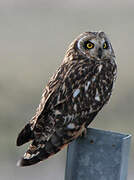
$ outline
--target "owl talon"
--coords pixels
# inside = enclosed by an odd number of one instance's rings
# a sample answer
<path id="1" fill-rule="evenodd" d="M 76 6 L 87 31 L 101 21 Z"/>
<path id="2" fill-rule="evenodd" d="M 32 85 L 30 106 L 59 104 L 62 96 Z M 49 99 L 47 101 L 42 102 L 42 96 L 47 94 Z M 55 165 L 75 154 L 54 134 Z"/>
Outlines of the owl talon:
<path id="1" fill-rule="evenodd" d="M 85 128 L 81 135 L 81 137 L 86 137 L 87 133 L 87 129 Z"/>

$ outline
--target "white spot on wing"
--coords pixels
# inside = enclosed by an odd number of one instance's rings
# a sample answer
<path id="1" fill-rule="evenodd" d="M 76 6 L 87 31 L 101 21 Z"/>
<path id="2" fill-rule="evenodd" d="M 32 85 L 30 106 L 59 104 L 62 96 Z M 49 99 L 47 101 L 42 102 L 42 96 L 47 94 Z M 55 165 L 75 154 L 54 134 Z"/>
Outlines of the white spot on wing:
<path id="1" fill-rule="evenodd" d="M 58 115 L 62 113 L 58 110 L 56 110 L 55 113 L 55 115 Z"/>
<path id="2" fill-rule="evenodd" d="M 67 128 L 72 129 L 76 128 L 75 127 L 74 123 L 71 123 L 67 125 Z"/>
<path id="3" fill-rule="evenodd" d="M 91 83 L 89 80 L 85 86 L 85 91 L 87 91 L 89 87 L 89 86 Z"/>
<path id="4" fill-rule="evenodd" d="M 73 114 L 69 115 L 71 114 L 66 115 L 68 116 L 64 116 L 64 123 L 71 122 L 73 119 L 74 121 L 75 115 Z"/>
<path id="5" fill-rule="evenodd" d="M 78 105 L 74 104 L 74 110 L 77 111 L 77 106 Z"/>
<path id="6" fill-rule="evenodd" d="M 102 68 L 102 65 L 99 65 L 98 69 L 99 71 L 100 72 Z"/>
<path id="7" fill-rule="evenodd" d="M 24 154 L 24 159 L 29 159 L 33 158 L 33 157 L 38 155 L 39 153 L 39 151 L 38 151 L 35 153 L 31 154 L 27 152 Z"/>
<path id="8" fill-rule="evenodd" d="M 95 100 L 98 101 L 100 101 L 100 97 L 98 92 L 98 88 L 96 91 L 96 93 Z"/>
<path id="9" fill-rule="evenodd" d="M 96 97 L 95 95 L 95 100 L 98 101 L 100 101 L 100 97 L 97 95 Z"/>
<path id="10" fill-rule="evenodd" d="M 31 154 L 27 153 L 24 154 L 24 159 L 30 159 L 31 158 Z"/>
<path id="11" fill-rule="evenodd" d="M 34 158 L 33 157 L 38 155 L 39 153 L 38 151 L 36 154 L 32 154 L 30 158 Z"/>
<path id="12" fill-rule="evenodd" d="M 76 89 L 74 93 L 73 94 L 74 99 L 80 92 L 80 89 Z"/>
<path id="13" fill-rule="evenodd" d="M 96 79 L 96 78 L 95 75 L 92 79 L 93 83 Z"/>

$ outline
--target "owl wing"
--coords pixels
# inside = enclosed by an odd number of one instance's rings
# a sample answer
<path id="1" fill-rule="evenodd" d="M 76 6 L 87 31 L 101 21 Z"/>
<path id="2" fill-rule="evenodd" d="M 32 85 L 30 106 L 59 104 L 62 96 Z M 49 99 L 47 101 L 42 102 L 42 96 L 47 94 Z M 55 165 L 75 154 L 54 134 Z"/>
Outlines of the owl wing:
<path id="1" fill-rule="evenodd" d="M 60 120 L 63 116 L 67 118 L 68 115 L 73 117 L 75 115 L 85 111 L 89 111 L 89 105 L 88 98 L 85 98 L 85 101 L 83 101 L 85 88 L 87 89 L 89 85 L 89 78 L 90 80 L 94 77 L 94 73 L 96 73 L 94 69 L 94 65 L 93 63 L 89 63 L 89 60 L 84 60 L 84 64 L 83 60 L 79 60 L 79 62 L 66 63 L 62 64 L 55 74 L 53 75 L 45 89 L 40 103 L 36 113 L 34 117 L 32 119 L 22 130 L 19 134 L 17 140 L 17 146 L 19 146 L 31 140 L 35 139 L 36 136 L 37 140 L 42 134 L 42 132 L 45 132 L 45 139 L 48 140 L 55 131 L 55 127 L 60 126 L 62 127 L 63 123 L 64 122 Z M 94 108 L 91 112 L 95 112 L 99 110 L 98 108 Z M 86 92 L 92 95 L 93 97 L 94 93 L 94 92 L 90 91 L 92 92 Z M 52 113 L 54 113 L 54 117 L 52 119 Z M 53 119 L 55 118 L 56 120 Z"/>
<path id="2" fill-rule="evenodd" d="M 57 80 L 55 81 L 50 81 L 49 88 L 54 90 L 53 92 L 51 89 L 51 94 L 47 100 L 43 109 L 37 119 L 33 129 L 35 136 L 38 141 L 43 135 L 43 139 L 48 141 L 57 129 L 69 127 L 71 126 L 70 123 L 73 123 L 79 129 L 84 121 L 86 121 L 86 127 L 90 123 L 103 106 L 109 99 L 112 89 L 114 76 L 113 73 L 109 73 L 105 75 L 104 72 L 106 72 L 106 66 L 102 67 L 98 62 L 97 66 L 94 61 L 89 59 L 85 60 L 81 59 L 78 63 L 72 61 L 72 63 L 66 64 L 65 69 L 61 68 L 58 72 L 60 74 L 55 76 Z M 100 73 L 100 68 L 102 68 L 102 73 Z M 108 69 L 112 72 L 114 70 Z M 105 79 L 104 81 L 103 83 L 103 79 Z"/>
<path id="3" fill-rule="evenodd" d="M 44 159 L 45 159 L 59 151 L 64 145 L 68 143 L 72 140 L 72 136 L 76 137 L 78 136 L 77 131 L 82 127 L 83 119 L 89 117 L 89 122 L 91 122 L 103 105 L 103 101 L 95 103 L 91 102 L 95 100 L 96 92 L 96 83 L 94 83 L 97 76 L 96 70 L 93 63 L 92 64 L 86 63 L 80 62 L 78 64 L 74 63 L 66 67 L 65 71 L 61 68 L 58 72 L 60 73 L 55 75 L 53 80 L 51 79 L 45 91 L 46 97 L 43 104 L 41 113 L 37 112 L 38 116 L 31 124 L 32 130 L 34 133 L 33 137 L 33 141 L 29 148 L 24 157 L 19 163 L 19 165 L 24 166 L 31 165 L 36 163 Z M 93 106 L 89 108 L 89 99 Z M 75 128 L 71 127 L 75 125 Z M 72 131 L 70 136 L 70 130 Z"/>
<path id="4" fill-rule="evenodd" d="M 17 138 L 16 145 L 19 146 L 23 145 L 23 144 L 28 142 L 29 141 L 34 139 L 34 129 L 35 125 L 38 126 L 38 119 L 42 119 L 41 118 L 45 113 L 49 113 L 46 111 L 50 111 L 47 109 L 50 107 L 49 102 L 52 96 L 52 95 L 56 94 L 57 91 L 60 86 L 61 86 L 64 75 L 67 70 L 68 65 L 65 62 L 64 64 L 60 66 L 56 72 L 51 78 L 49 82 L 44 90 L 43 95 L 42 93 L 42 98 L 38 107 L 36 111 L 36 112 L 35 116 L 31 119 L 29 123 L 25 125 L 26 126 L 22 129 Z"/>
<path id="5" fill-rule="evenodd" d="M 41 102 L 39 106 L 40 112 L 38 109 L 37 113 L 38 115 L 36 119 L 31 123 L 33 127 L 34 134 L 37 140 L 40 137 L 42 137 L 42 131 L 45 137 L 44 139 L 48 141 L 55 131 L 57 127 L 62 127 L 67 125 L 69 123 L 64 123 L 64 118 L 69 115 L 73 117 L 74 117 L 74 115 L 86 110 L 85 107 L 80 107 L 76 109 L 74 103 L 80 104 L 81 98 L 83 97 L 82 93 L 77 99 L 76 97 L 79 92 L 83 87 L 86 80 L 84 77 L 88 76 L 89 72 L 89 67 L 87 66 L 86 68 L 86 65 L 83 71 L 82 68 L 83 68 L 80 63 L 80 61 L 78 64 L 74 63 L 66 65 L 66 70 L 65 68 L 63 72 L 63 65 L 59 70 L 57 74 L 50 81 L 45 91 L 45 97 L 44 94 Z M 45 100 L 45 104 L 43 98 L 46 97 Z M 72 102 L 73 98 L 74 99 L 76 100 Z M 88 106 L 87 105 L 87 110 L 89 110 Z"/>

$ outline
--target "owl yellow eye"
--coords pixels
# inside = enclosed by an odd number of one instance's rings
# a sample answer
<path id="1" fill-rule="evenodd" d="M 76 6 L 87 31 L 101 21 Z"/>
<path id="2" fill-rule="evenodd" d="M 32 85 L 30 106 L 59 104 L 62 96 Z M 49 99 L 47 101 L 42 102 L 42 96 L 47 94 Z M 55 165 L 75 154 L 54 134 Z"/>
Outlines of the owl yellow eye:
<path id="1" fill-rule="evenodd" d="M 88 43 L 87 46 L 88 49 L 90 49 L 94 47 L 95 46 L 91 43 Z"/>
<path id="2" fill-rule="evenodd" d="M 94 44 L 88 41 L 89 42 L 85 42 L 84 47 L 87 49 L 92 49 L 94 46 Z"/>
<path id="3" fill-rule="evenodd" d="M 108 43 L 106 42 L 104 42 L 103 47 L 103 49 L 107 49 L 108 47 Z"/>

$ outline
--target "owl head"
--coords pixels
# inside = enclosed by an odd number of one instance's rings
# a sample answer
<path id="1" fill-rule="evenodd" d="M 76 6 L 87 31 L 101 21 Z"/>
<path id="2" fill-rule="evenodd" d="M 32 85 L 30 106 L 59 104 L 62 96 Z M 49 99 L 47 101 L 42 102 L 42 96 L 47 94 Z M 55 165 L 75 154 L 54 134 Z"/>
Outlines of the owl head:
<path id="1" fill-rule="evenodd" d="M 108 38 L 105 33 L 100 31 L 101 32 L 86 32 L 78 36 L 74 41 L 71 46 L 73 46 L 73 47 L 77 53 L 78 54 L 86 57 L 87 58 L 98 60 L 111 59 L 113 57 L 114 59 L 115 55 L 112 46 L 109 39 Z"/>

